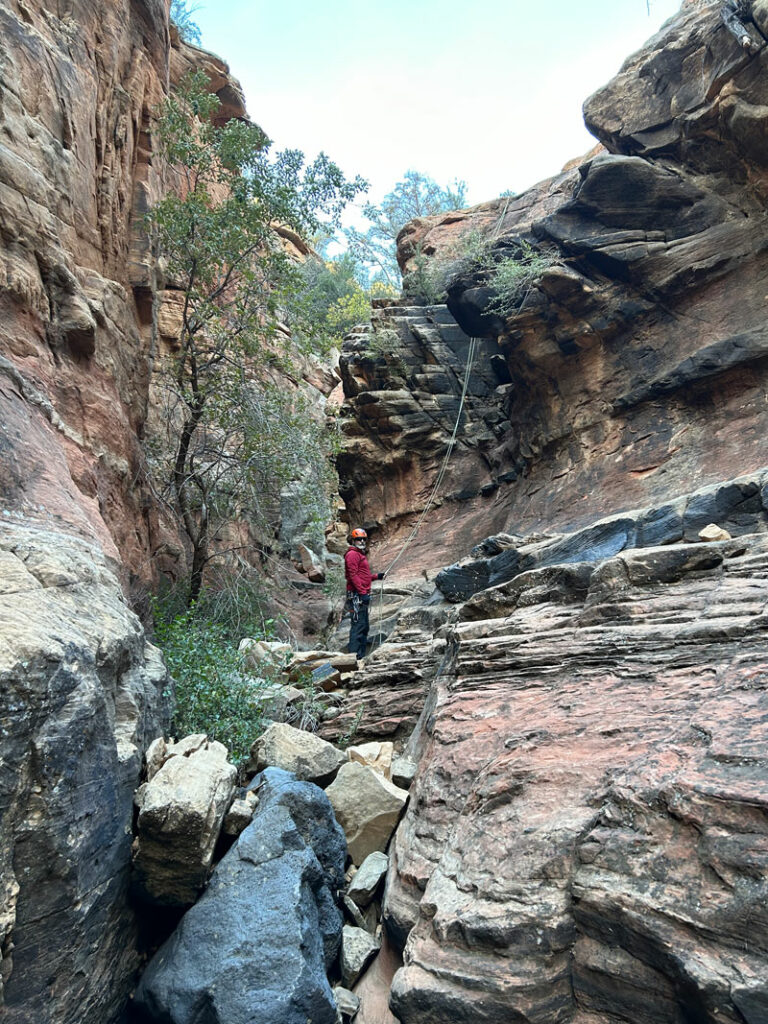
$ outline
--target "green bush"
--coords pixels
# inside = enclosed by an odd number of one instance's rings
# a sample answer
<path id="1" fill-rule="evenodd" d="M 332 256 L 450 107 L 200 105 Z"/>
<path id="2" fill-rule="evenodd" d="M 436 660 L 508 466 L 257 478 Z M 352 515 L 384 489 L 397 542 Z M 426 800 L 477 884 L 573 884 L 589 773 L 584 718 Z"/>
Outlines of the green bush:
<path id="1" fill-rule="evenodd" d="M 503 255 L 498 257 L 490 268 L 489 282 L 494 293 L 487 309 L 504 317 L 511 316 L 521 305 L 530 289 L 545 272 L 559 262 L 552 253 L 536 251 L 529 243 L 522 241 L 517 252 L 512 255 Z"/>
<path id="2" fill-rule="evenodd" d="M 247 757 L 252 743 L 263 730 L 261 697 L 267 681 L 254 678 L 243 672 L 242 660 L 225 624 L 206 618 L 194 607 L 174 614 L 156 600 L 154 604 L 155 619 L 154 640 L 162 651 L 170 673 L 175 682 L 175 710 L 173 720 L 173 732 L 178 738 L 192 733 L 206 733 L 212 739 L 223 743 L 229 750 L 232 763 L 239 764 Z"/>
<path id="3" fill-rule="evenodd" d="M 404 288 L 408 294 L 422 297 L 430 304 L 444 302 L 448 285 L 459 276 L 469 274 L 477 275 L 493 292 L 487 309 L 503 317 L 509 317 L 518 309 L 530 289 L 547 270 L 560 262 L 559 256 L 553 252 L 536 249 L 526 240 L 518 241 L 513 250 L 495 247 L 493 238 L 474 229 L 467 232 L 445 253 L 428 257 L 418 248 L 413 260 L 415 269 L 404 279 Z"/>

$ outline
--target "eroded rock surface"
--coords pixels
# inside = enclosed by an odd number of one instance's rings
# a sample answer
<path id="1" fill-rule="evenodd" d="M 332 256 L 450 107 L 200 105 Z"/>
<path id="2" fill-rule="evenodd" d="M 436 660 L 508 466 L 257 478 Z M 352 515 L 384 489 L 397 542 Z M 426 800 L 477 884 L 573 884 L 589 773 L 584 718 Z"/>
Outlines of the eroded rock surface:
<path id="1" fill-rule="evenodd" d="M 163 694 L 169 684 L 159 652 L 147 642 L 140 623 L 128 608 L 115 575 L 97 547 L 59 533 L 4 525 L 0 530 L 0 711 L 3 771 L 0 775 L 0 932 L 4 1005 L 0 1013 L 9 1024 L 103 1024 L 114 1019 L 123 1003 L 139 959 L 136 949 L 137 922 L 128 901 L 133 794 L 140 780 L 143 753 L 152 738 L 166 726 Z"/>
<path id="2" fill-rule="evenodd" d="M 766 892 L 768 668 L 764 647 L 768 604 L 768 538 L 751 534 L 738 540 L 629 551 L 597 564 L 586 595 L 567 604 L 550 602 L 497 609 L 495 618 L 458 624 L 450 631 L 450 658 L 434 685 L 434 708 L 424 723 L 424 752 L 406 816 L 396 836 L 385 906 L 393 934 L 408 935 L 404 965 L 392 987 L 392 1007 L 404 1024 L 447 1021 L 569 1021 L 575 1013 L 632 1021 L 762 1020 L 768 1005 Z"/>
<path id="3" fill-rule="evenodd" d="M 764 317 L 768 254 L 765 250 L 766 157 L 763 142 L 768 122 L 768 53 L 764 4 L 752 4 L 747 23 L 753 46 L 746 50 L 723 19 L 720 0 L 688 5 L 585 105 L 587 122 L 603 148 L 522 194 L 442 216 L 414 221 L 399 236 L 401 266 L 409 270 L 416 251 L 456 265 L 462 237 L 478 231 L 498 254 L 514 257 L 525 243 L 552 261 L 538 281 L 522 293 L 505 317 L 491 311 L 492 293 L 487 275 L 464 269 L 451 279 L 447 301 L 455 326 L 444 307 L 394 307 L 380 310 L 377 330 L 389 343 L 359 334 L 346 343 L 342 360 L 348 414 L 345 471 L 354 513 L 372 533 L 375 551 L 394 556 L 426 503 L 452 430 L 470 335 L 482 338 L 470 379 L 470 399 L 437 506 L 394 575 L 452 563 L 488 534 L 571 530 L 627 509 L 662 506 L 666 498 L 756 470 L 765 464 L 767 346 Z"/>

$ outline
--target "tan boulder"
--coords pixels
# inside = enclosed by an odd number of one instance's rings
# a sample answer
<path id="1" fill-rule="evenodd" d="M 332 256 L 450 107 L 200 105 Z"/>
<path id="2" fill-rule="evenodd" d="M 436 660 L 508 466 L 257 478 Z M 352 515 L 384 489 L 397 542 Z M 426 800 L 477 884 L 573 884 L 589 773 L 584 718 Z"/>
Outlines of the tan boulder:
<path id="1" fill-rule="evenodd" d="M 236 769 L 226 761 L 226 748 L 217 743 L 210 743 L 185 755 L 170 756 L 149 782 L 140 787 L 135 800 L 139 809 L 134 857 L 134 866 L 146 895 L 153 901 L 163 905 L 185 906 L 193 902 L 204 885 L 211 866 L 214 849 L 235 789 Z"/>
<path id="2" fill-rule="evenodd" d="M 388 867 L 388 860 L 387 855 L 379 851 L 374 851 L 365 858 L 348 887 L 347 892 L 348 897 L 360 908 L 365 908 L 370 904 L 376 895 L 386 875 Z"/>
<path id="3" fill-rule="evenodd" d="M 306 573 L 310 581 L 315 582 L 324 582 L 326 577 L 325 569 L 321 560 L 315 553 L 304 544 L 300 543 L 297 548 L 301 564 L 301 570 Z"/>
<path id="4" fill-rule="evenodd" d="M 243 798 L 235 799 L 225 817 L 223 825 L 223 831 L 227 836 L 237 837 L 251 822 L 255 809 L 258 804 L 258 798 L 255 793 L 248 791 Z"/>
<path id="5" fill-rule="evenodd" d="M 336 1004 L 343 1020 L 350 1020 L 354 1018 L 358 1011 L 360 1006 L 360 1001 L 358 997 L 349 990 L 341 986 L 336 986 L 333 991 Z"/>
<path id="6" fill-rule="evenodd" d="M 408 793 L 395 786 L 370 766 L 351 761 L 341 767 L 335 780 L 326 790 L 337 819 L 346 834 L 349 852 L 354 863 L 359 866 L 371 852 L 384 850 L 397 824 L 400 814 L 408 799 Z"/>
<path id="7" fill-rule="evenodd" d="M 243 638 L 238 647 L 238 651 L 243 657 L 243 663 L 246 670 L 256 674 L 281 667 L 292 652 L 291 645 L 281 641 L 273 641 L 257 640 L 253 638 Z"/>
<path id="8" fill-rule="evenodd" d="M 278 767 L 294 773 L 298 779 L 321 783 L 329 780 L 347 760 L 347 754 L 314 734 L 283 723 L 274 723 L 253 743 L 247 771 L 254 774 L 269 766 Z"/>
<path id="9" fill-rule="evenodd" d="M 168 748 L 165 740 L 162 736 L 157 738 L 151 743 L 146 752 L 145 758 L 146 764 L 146 777 L 147 781 L 151 781 L 167 759 L 168 755 Z"/>
<path id="10" fill-rule="evenodd" d="M 394 746 L 391 741 L 381 742 L 374 741 L 368 743 L 347 747 L 349 759 L 371 767 L 391 782 L 392 776 L 391 772 Z"/>

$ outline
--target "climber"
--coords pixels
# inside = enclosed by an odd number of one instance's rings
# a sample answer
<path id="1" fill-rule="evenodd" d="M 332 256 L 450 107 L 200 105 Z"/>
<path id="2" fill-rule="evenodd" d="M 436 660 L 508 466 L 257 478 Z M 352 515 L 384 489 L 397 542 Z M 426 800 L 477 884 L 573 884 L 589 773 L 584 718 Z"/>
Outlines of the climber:
<path id="1" fill-rule="evenodd" d="M 755 39 L 753 33 L 750 29 L 748 23 L 750 19 L 750 5 L 743 0 L 725 0 L 721 9 L 721 18 L 726 27 L 736 39 L 741 47 L 751 55 L 757 53 L 762 47 L 762 42 Z"/>
<path id="2" fill-rule="evenodd" d="M 367 546 L 367 534 L 365 530 L 358 528 L 352 530 L 348 538 L 349 548 L 345 555 L 345 571 L 347 590 L 346 608 L 350 611 L 351 623 L 348 650 L 360 659 L 365 657 L 369 627 L 369 609 L 372 580 L 382 580 L 386 577 L 382 571 L 373 576 L 366 554 Z"/>

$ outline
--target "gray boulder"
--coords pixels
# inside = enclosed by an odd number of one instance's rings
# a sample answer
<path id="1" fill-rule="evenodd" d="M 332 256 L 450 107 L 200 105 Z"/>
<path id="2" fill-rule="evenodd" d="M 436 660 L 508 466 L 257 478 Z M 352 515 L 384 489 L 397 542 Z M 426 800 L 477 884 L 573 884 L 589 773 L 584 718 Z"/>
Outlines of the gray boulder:
<path id="1" fill-rule="evenodd" d="M 215 870 L 206 891 L 151 962 L 136 991 L 135 1004 L 145 1021 L 167 1024 L 301 1024 L 335 1024 L 338 1012 L 326 973 L 339 954 L 343 920 L 334 896 L 344 883 L 345 841 L 324 791 L 279 769 L 269 768 L 259 777 L 259 804 L 253 820 Z"/>

